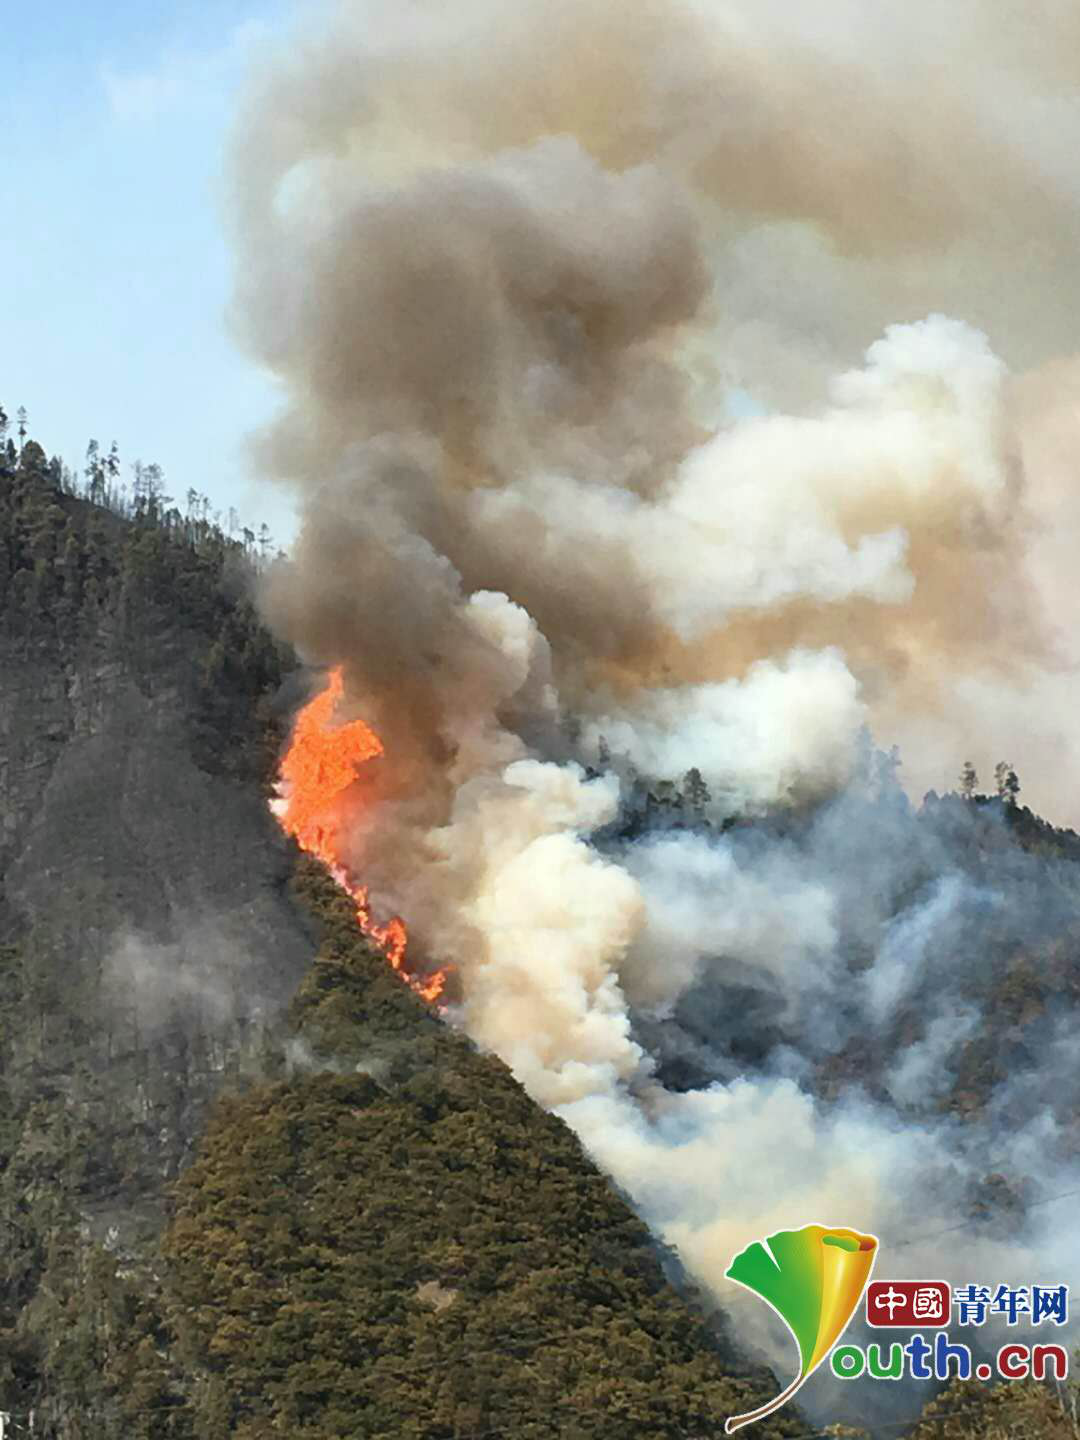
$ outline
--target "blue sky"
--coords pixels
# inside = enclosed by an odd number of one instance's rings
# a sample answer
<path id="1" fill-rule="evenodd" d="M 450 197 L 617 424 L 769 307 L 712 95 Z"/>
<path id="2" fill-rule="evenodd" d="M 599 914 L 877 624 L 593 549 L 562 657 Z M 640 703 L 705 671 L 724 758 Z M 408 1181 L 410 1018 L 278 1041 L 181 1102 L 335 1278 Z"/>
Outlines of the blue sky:
<path id="1" fill-rule="evenodd" d="M 17 42 L 0 89 L 0 139 L 6 200 L 0 235 L 0 401 L 10 414 L 25 404 L 32 432 L 49 451 L 80 465 L 89 438 L 119 442 L 125 466 L 137 458 L 163 464 L 171 493 L 181 497 L 190 486 L 210 495 L 222 510 L 234 505 L 253 527 L 266 520 L 280 540 L 290 534 L 292 510 L 285 496 L 254 478 L 246 459 L 244 437 L 274 410 L 274 386 L 231 342 L 224 322 L 231 266 L 221 216 L 221 162 L 239 87 L 262 47 L 285 32 L 296 9 L 285 0 L 186 0 L 183 4 L 148 5 L 142 0 L 54 0 L 23 9 L 14 28 Z"/>

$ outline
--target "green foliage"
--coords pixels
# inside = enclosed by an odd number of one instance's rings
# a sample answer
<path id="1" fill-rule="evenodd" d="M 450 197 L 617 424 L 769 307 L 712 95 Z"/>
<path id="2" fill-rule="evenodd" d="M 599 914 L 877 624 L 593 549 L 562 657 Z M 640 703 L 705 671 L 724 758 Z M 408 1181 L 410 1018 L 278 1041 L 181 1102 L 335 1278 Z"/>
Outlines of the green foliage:
<path id="1" fill-rule="evenodd" d="M 187 1034 L 161 1074 L 162 1054 L 128 1025 L 95 1027 L 96 939 L 64 970 L 35 933 L 11 935 L 0 950 L 0 1224 L 0 1403 L 47 1440 L 309 1436 L 496 1437 L 682 1437 L 716 1432 L 724 1418 L 770 1393 L 769 1378 L 731 1379 L 750 1370 L 666 1282 L 657 1249 L 628 1206 L 586 1159 L 566 1125 L 536 1109 L 498 1060 L 481 1056 L 416 997 L 358 932 L 354 906 L 314 862 L 299 861 L 291 889 L 319 948 L 280 1033 L 243 1052 L 232 1036 L 219 1074 L 202 1037 Z M 259 624 L 251 600 L 258 564 L 269 559 L 269 535 L 228 539 L 194 491 L 181 515 L 155 467 L 136 467 L 134 497 L 118 494 L 118 456 L 92 444 L 80 484 L 23 434 L 0 454 L 0 635 L 6 654 L 58 675 L 115 665 L 149 696 L 166 690 L 202 768 L 252 781 L 269 776 L 281 739 L 269 702 L 289 662 Z M 155 1215 L 183 1136 L 180 1113 L 200 1115 L 209 1086 L 227 1090 L 177 1187 L 164 1236 Z M 767 1438 L 800 1428 L 793 1413 L 762 1429 Z M 691 807 L 702 810 L 708 791 L 691 776 Z"/>
<path id="2" fill-rule="evenodd" d="M 658 1247 L 561 1121 L 536 1109 L 500 1062 L 480 1054 L 422 1003 L 359 933 L 353 905 L 314 861 L 298 861 L 290 893 L 310 919 L 316 953 L 283 1027 L 247 1056 L 245 1081 L 232 1043 L 228 1091 L 215 1108 L 196 1156 L 176 1185 L 163 1235 L 155 1217 L 143 1242 L 119 1250 L 99 1212 L 162 1200 L 158 1128 L 138 1119 L 157 1057 L 139 1035 L 95 1037 L 92 1016 L 71 1001 L 77 981 L 43 964 L 31 934 L 0 945 L 0 1225 L 0 1401 L 49 1440 L 182 1440 L 403 1437 L 407 1440 L 683 1440 L 721 1433 L 723 1420 L 776 1392 L 666 1279 Z M 0 411 L 0 635 L 7 649 L 63 674 L 77 656 L 119 661 L 148 694 L 167 683 L 200 764 L 211 772 L 266 782 L 282 738 L 269 701 L 290 662 L 259 623 L 250 595 L 271 546 L 265 528 L 236 541 L 211 519 L 205 498 L 189 490 L 183 514 L 169 499 L 158 467 L 137 465 L 131 499 L 120 488 L 118 454 L 91 443 L 82 486 L 18 427 L 20 448 L 6 438 Z M 988 1026 L 956 1055 L 956 1085 L 943 1107 L 980 1107 L 1002 1075 L 1002 1039 L 1075 992 L 1077 935 L 1062 934 L 1003 956 L 988 945 L 982 975 Z M 1075 1399 L 1036 1385 L 951 1388 L 927 1408 L 914 1439 L 1036 1435 L 1077 1440 Z M 946 828 L 952 806 L 974 859 L 1002 844 L 1060 859 L 1080 859 L 1080 837 L 1048 826 L 1020 805 L 1013 767 L 999 766 L 996 797 L 982 796 L 968 764 L 958 794 L 927 804 Z M 632 782 L 634 825 L 710 828 L 715 801 L 695 768 L 678 785 Z M 211 1063 L 191 1035 L 164 1089 L 177 1109 L 194 1106 Z M 993 1173 L 970 1199 L 972 1215 L 1023 1209 L 1022 1185 Z M 866 791 L 899 805 L 898 756 L 866 753 Z M 755 1427 L 764 1440 L 809 1428 L 793 1408 Z"/>
<path id="3" fill-rule="evenodd" d="M 573 1435 L 632 1440 L 716 1433 L 725 1415 L 753 1403 L 747 1384 L 731 1379 L 730 1355 L 666 1282 L 647 1230 L 585 1157 L 567 1126 L 533 1106 L 499 1060 L 479 1055 L 459 1036 L 437 1022 L 359 935 L 350 906 L 311 862 L 302 862 L 296 884 L 319 918 L 322 940 L 318 957 L 294 1004 L 293 1020 L 308 1049 L 302 1072 L 220 1102 L 197 1159 L 178 1184 L 175 1215 L 166 1240 L 169 1305 L 186 1359 L 201 1379 L 193 1391 L 197 1429 L 228 1399 L 233 1434 L 293 1433 L 321 1437 L 540 1437 Z M 788 1415 L 762 1434 L 791 1433 L 799 1419 Z"/>
<path id="4" fill-rule="evenodd" d="M 1076 1440 L 1080 1433 L 1078 1414 L 1079 1392 L 1074 1382 L 1060 1385 L 1030 1381 L 1015 1381 L 991 1386 L 972 1380 L 956 1380 L 925 1406 L 919 1421 L 908 1433 L 908 1440 Z"/>
<path id="5" fill-rule="evenodd" d="M 259 621 L 250 596 L 271 545 L 265 532 L 261 546 L 230 538 L 208 515 L 208 502 L 192 490 L 185 516 L 164 495 L 160 467 L 136 464 L 133 498 L 118 485 L 119 461 L 115 447 L 103 458 L 96 441 L 89 446 L 83 495 L 78 495 L 59 460 L 48 461 L 40 444 L 27 439 L 19 453 L 0 454 L 0 636 L 14 653 L 39 654 L 50 651 L 64 659 L 89 646 L 122 656 L 134 668 L 145 691 L 151 692 L 169 656 L 160 653 L 164 645 L 183 656 L 187 692 L 180 697 L 199 763 L 208 771 L 248 778 L 265 775 L 282 735 L 266 704 L 292 662 Z"/>
<path id="6" fill-rule="evenodd" d="M 985 817 L 985 823 L 975 836 L 979 848 L 999 848 L 1004 844 L 1014 843 L 1029 853 L 1049 859 L 1080 860 L 1080 836 L 1072 828 L 1055 826 L 1019 803 L 1020 783 L 1013 768 L 1002 761 L 995 768 L 996 795 L 992 796 L 976 792 L 977 776 L 970 762 L 966 762 L 960 777 L 960 790 L 940 796 L 932 791 L 924 798 L 923 813 L 933 812 L 940 818 L 944 810 L 955 807 L 961 799 L 970 803 Z M 963 824 L 968 825 L 970 812 L 962 812 Z M 998 821 L 1003 821 L 1006 829 L 1002 830 Z"/>

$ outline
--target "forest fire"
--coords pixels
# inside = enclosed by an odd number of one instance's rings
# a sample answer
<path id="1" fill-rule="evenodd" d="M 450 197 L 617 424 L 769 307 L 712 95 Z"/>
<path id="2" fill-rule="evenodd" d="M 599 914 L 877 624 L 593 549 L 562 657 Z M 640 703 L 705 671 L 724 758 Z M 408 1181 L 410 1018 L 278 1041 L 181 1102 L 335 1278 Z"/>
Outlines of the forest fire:
<path id="1" fill-rule="evenodd" d="M 283 795 L 271 805 L 283 829 L 295 838 L 302 849 L 322 861 L 354 901 L 359 928 L 382 950 L 394 970 L 426 1001 L 437 1002 L 446 987 L 446 972 L 441 970 L 426 976 L 411 975 L 406 965 L 407 931 L 404 921 L 396 916 L 380 926 L 372 917 L 367 889 L 353 880 L 340 858 L 343 849 L 338 801 L 357 778 L 358 766 L 384 753 L 380 738 L 361 720 L 335 725 L 333 716 L 344 689 L 341 666 L 332 669 L 327 687 L 300 711 L 278 776 Z"/>

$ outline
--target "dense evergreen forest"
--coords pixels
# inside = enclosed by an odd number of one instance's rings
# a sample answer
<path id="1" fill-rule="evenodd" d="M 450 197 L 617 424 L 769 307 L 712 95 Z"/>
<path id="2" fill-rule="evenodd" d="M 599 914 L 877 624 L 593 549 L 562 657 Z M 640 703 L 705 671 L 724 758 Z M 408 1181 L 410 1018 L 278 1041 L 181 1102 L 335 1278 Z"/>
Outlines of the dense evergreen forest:
<path id="1" fill-rule="evenodd" d="M 772 1386 L 669 1281 L 684 1279 L 561 1123 L 534 1107 L 498 1061 L 478 1054 L 396 979 L 358 931 L 351 906 L 321 870 L 273 834 L 246 830 L 230 843 L 276 850 L 257 882 L 297 915 L 308 940 L 307 966 L 290 1005 L 218 1013 L 189 987 L 162 983 L 160 964 L 199 974 L 197 946 L 176 937 L 193 919 L 175 899 L 212 839 L 177 808 L 168 853 L 169 877 L 126 873 L 144 862 L 94 828 L 73 826 L 64 755 L 95 757 L 94 769 L 111 774 L 114 713 L 122 752 L 137 714 L 141 745 L 207 778 L 220 812 L 254 795 L 261 818 L 287 715 L 276 698 L 294 662 L 261 627 L 251 600 L 253 575 L 273 558 L 251 533 L 229 536 L 193 502 L 184 515 L 165 498 L 159 470 L 142 466 L 124 495 L 112 460 L 93 448 L 81 484 L 24 433 L 2 441 L 0 472 L 0 693 L 15 697 L 0 728 L 2 1003 L 0 1007 L 0 1208 L 7 1238 L 0 1254 L 0 1408 L 42 1437 L 410 1437 L 705 1436 Z M 114 936 L 133 922 L 160 947 L 153 1014 L 108 984 Z M 124 751 L 116 775 L 138 807 L 161 808 L 164 778 L 134 779 Z M 779 1417 L 767 1433 L 792 1434 L 804 1424 L 795 1413 Z"/>
<path id="2" fill-rule="evenodd" d="M 352 906 L 323 871 L 278 835 L 264 804 L 293 702 L 296 661 L 263 629 L 251 596 L 259 568 L 279 562 L 268 535 L 217 520 L 193 490 L 183 511 L 167 497 L 158 467 L 137 465 L 125 489 L 116 452 L 92 447 L 79 480 L 31 439 L 21 415 L 14 435 L 0 434 L 0 1358 L 0 1407 L 21 1431 L 54 1440 L 410 1437 L 414 1440 L 702 1440 L 777 1387 L 754 1366 L 560 1121 L 535 1108 L 499 1061 L 479 1054 L 400 982 L 357 930 Z M 1078 1435 L 1075 1392 L 957 1385 L 930 1404 L 913 1440 Z M 1012 828 L 1024 848 L 1075 859 L 1080 842 L 1020 808 L 1014 770 L 1004 766 L 994 796 L 980 796 L 973 774 L 930 808 L 977 804 Z M 707 792 L 694 770 L 678 785 L 634 789 L 621 827 L 703 825 Z M 792 1407 L 755 1428 L 762 1437 L 809 1434 L 809 1423 Z"/>

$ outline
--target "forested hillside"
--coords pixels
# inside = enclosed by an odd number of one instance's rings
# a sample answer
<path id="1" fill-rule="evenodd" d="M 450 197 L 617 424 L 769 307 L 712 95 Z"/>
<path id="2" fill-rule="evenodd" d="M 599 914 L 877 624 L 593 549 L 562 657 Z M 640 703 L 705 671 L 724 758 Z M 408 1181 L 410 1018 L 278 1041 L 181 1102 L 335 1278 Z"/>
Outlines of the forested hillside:
<path id="1" fill-rule="evenodd" d="M 304 674 L 261 625 L 251 599 L 256 571 L 274 561 L 268 537 L 226 534 L 193 491 L 185 515 L 167 499 L 156 467 L 138 467 L 131 495 L 94 448 L 81 483 L 25 436 L 0 448 L 0 1211 L 0 1405 L 24 1430 L 57 1440 L 298 1435 L 459 1440 L 704 1438 L 778 1387 L 739 1352 L 723 1324 L 560 1122 L 531 1103 L 500 1061 L 480 1054 L 402 983 L 356 927 L 354 907 L 317 864 L 286 843 L 265 804 L 290 714 L 307 690 Z M 1074 1001 L 1071 880 L 1061 871 L 1062 901 L 1037 943 L 1018 948 L 995 920 L 982 943 L 987 1028 L 967 1037 L 941 1110 L 978 1114 L 1045 1015 Z M 926 798 L 919 829 L 1023 895 L 1036 860 L 1072 867 L 1080 842 L 1021 808 L 1012 767 L 1002 767 L 993 797 L 966 771 L 957 793 Z M 933 1402 L 915 1436 L 1075 1436 L 1073 1399 L 1034 1387 L 954 1387 Z M 623 818 L 599 844 L 617 846 L 641 832 L 707 831 L 707 791 L 695 770 L 678 785 L 628 786 Z M 678 1050 L 657 1049 L 670 1084 L 693 1083 L 708 1059 L 685 1015 Z M 1024 1201 L 1008 1175 L 971 1197 L 972 1214 L 1017 1214 Z M 869 1071 L 854 1043 L 818 1067 L 820 1094 Z M 755 1429 L 760 1436 L 807 1434 L 808 1421 L 789 1407 Z M 877 758 L 873 805 L 896 806 L 895 760 Z M 798 845 L 815 820 L 796 811 L 766 822 Z M 746 1064 L 773 1042 L 744 1009 Z M 894 1040 L 902 1048 L 913 1022 L 899 1009 Z"/>
<path id="2" fill-rule="evenodd" d="M 95 450 L 81 485 L 29 438 L 0 449 L 0 949 L 2 965 L 0 1132 L 0 1408 L 43 1437 L 388 1437 L 703 1436 L 772 1387 L 670 1287 L 651 1237 L 561 1124 L 530 1103 L 505 1069 L 442 1024 L 359 935 L 351 906 L 318 867 L 284 842 L 265 800 L 290 706 L 292 661 L 261 628 L 250 600 L 254 567 L 271 562 L 249 534 L 232 540 L 195 505 L 186 517 L 164 499 L 159 471 L 140 467 L 134 496 L 124 498 Z M 781 1415 L 766 1433 L 793 1433 L 802 1423 L 796 1413 Z"/>

